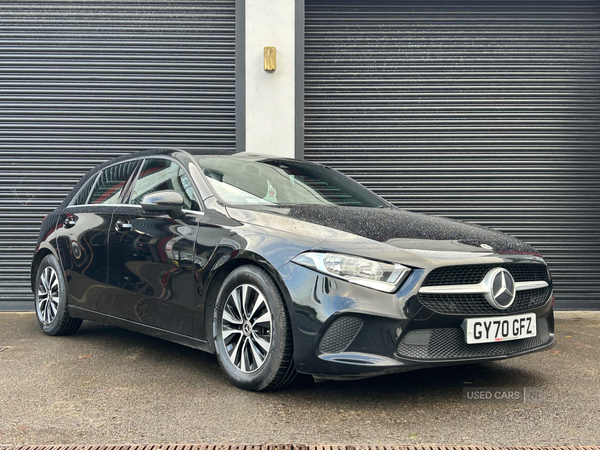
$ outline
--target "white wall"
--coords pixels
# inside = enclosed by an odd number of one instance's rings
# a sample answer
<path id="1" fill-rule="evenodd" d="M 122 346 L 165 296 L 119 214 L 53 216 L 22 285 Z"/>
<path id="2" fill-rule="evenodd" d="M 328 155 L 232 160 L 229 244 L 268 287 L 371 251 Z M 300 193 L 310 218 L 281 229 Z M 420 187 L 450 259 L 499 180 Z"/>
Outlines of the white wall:
<path id="1" fill-rule="evenodd" d="M 295 0 L 246 0 L 245 5 L 245 41 L 246 81 L 245 85 L 246 125 L 246 151 L 271 154 L 286 157 L 294 157 L 295 129 L 295 70 L 294 66 L 295 56 Z M 263 67 L 263 49 L 267 46 L 276 46 L 277 68 L 276 72 L 264 72 Z"/>

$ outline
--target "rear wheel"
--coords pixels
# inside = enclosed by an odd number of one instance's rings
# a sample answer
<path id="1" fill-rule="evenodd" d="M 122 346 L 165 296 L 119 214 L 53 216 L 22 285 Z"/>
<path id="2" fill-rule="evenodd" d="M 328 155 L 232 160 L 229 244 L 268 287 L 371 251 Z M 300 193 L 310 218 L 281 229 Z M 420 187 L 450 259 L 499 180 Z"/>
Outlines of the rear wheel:
<path id="1" fill-rule="evenodd" d="M 59 263 L 53 255 L 48 255 L 43 259 L 38 268 L 34 286 L 35 304 L 36 315 L 41 328 L 46 334 L 55 336 L 73 334 L 78 330 L 82 322 L 82 319 L 75 319 L 70 316 L 67 309 L 66 282 Z"/>
<path id="2" fill-rule="evenodd" d="M 213 320 L 213 333 L 218 360 L 230 382 L 243 389 L 257 391 L 270 390 L 283 388 L 293 380 L 296 374 L 293 362 L 292 333 L 289 317 L 280 294 L 271 277 L 263 270 L 254 266 L 241 266 L 234 270 L 223 282 L 216 301 Z"/>

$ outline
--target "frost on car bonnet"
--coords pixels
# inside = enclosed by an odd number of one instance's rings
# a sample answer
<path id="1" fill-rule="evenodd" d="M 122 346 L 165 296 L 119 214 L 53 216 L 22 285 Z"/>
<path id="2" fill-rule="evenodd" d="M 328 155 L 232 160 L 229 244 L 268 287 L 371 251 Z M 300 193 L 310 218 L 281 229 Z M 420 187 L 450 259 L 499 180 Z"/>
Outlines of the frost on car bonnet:
<path id="1" fill-rule="evenodd" d="M 453 241 L 472 246 L 489 245 L 497 252 L 536 253 L 531 246 L 505 234 L 478 225 L 468 224 L 455 220 L 427 215 L 394 208 L 385 209 L 312 205 L 295 205 L 286 210 L 290 218 L 304 221 L 354 234 L 381 242 L 385 242 L 395 239 L 416 239 L 446 241 Z"/>

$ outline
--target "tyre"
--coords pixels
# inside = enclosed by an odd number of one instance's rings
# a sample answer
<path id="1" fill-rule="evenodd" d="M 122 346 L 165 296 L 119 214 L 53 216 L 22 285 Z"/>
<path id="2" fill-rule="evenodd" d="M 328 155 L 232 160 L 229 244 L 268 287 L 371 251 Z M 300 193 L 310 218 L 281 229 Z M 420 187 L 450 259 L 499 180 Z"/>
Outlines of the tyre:
<path id="1" fill-rule="evenodd" d="M 39 266 L 36 276 L 34 290 L 36 315 L 41 328 L 46 334 L 54 336 L 73 334 L 78 330 L 83 320 L 70 317 L 67 307 L 67 295 L 65 278 L 59 263 L 53 255 L 48 255 L 42 261 Z"/>
<path id="2" fill-rule="evenodd" d="M 218 294 L 213 317 L 213 334 L 215 342 L 215 348 L 219 363 L 230 382 L 242 389 L 257 391 L 280 389 L 286 386 L 294 379 L 296 372 L 293 361 L 292 331 L 288 313 L 275 283 L 267 273 L 258 267 L 248 265 L 235 268 L 224 281 Z"/>

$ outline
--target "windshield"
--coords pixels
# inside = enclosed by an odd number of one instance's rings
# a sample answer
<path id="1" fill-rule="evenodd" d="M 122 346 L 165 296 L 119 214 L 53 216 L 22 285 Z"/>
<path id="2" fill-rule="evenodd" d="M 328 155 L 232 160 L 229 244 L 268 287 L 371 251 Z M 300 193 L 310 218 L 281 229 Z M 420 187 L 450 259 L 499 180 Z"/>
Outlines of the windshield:
<path id="1" fill-rule="evenodd" d="M 226 203 L 238 205 L 293 205 L 298 204 L 352 206 L 359 207 L 389 207 L 384 201 L 366 189 L 341 174 L 322 166 L 291 160 L 276 160 L 266 159 L 257 161 L 223 157 L 198 157 L 198 161 L 216 194 Z"/>

